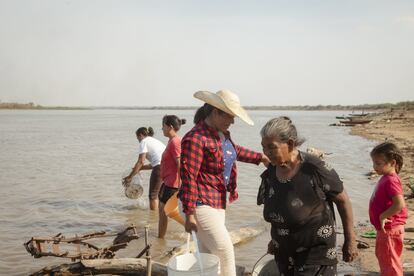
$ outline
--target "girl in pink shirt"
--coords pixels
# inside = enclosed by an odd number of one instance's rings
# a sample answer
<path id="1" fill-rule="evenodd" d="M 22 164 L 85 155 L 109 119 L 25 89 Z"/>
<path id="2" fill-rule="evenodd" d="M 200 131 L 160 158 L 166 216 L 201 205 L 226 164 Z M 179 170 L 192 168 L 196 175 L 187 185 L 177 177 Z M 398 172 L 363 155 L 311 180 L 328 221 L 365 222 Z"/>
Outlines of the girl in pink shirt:
<path id="1" fill-rule="evenodd" d="M 181 147 L 181 137 L 178 136 L 178 132 L 182 124 L 185 124 L 186 120 L 184 119 L 180 119 L 174 115 L 164 115 L 162 123 L 162 129 L 165 137 L 169 138 L 169 140 L 165 150 L 163 153 L 161 161 L 161 177 L 163 182 L 160 190 L 159 197 L 160 204 L 159 213 L 158 238 L 164 238 L 167 230 L 168 222 L 168 218 L 164 210 L 165 205 L 168 200 L 178 189 L 180 185 L 180 179 L 179 175 Z"/>
<path id="2" fill-rule="evenodd" d="M 378 182 L 372 195 L 369 206 L 369 211 L 370 221 L 377 230 L 376 241 L 376 256 L 379 262 L 380 270 L 382 276 L 396 276 L 403 275 L 401 257 L 403 246 L 404 224 L 406 223 L 407 215 L 401 182 L 398 174 L 403 165 L 403 158 L 400 151 L 395 144 L 389 142 L 385 142 L 376 146 L 371 152 L 371 156 L 374 170 L 382 176 Z"/>

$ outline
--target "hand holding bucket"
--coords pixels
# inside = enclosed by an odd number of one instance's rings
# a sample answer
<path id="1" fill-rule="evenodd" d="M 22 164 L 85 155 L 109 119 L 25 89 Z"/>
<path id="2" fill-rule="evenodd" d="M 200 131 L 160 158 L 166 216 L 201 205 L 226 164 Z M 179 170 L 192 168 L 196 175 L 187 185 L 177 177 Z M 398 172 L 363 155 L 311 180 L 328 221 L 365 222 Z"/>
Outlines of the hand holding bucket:
<path id="1" fill-rule="evenodd" d="M 183 217 L 180 214 L 178 206 L 178 196 L 177 198 L 178 191 L 176 191 L 165 204 L 164 211 L 165 213 L 168 217 L 173 219 L 179 223 L 184 226 L 185 224 Z"/>

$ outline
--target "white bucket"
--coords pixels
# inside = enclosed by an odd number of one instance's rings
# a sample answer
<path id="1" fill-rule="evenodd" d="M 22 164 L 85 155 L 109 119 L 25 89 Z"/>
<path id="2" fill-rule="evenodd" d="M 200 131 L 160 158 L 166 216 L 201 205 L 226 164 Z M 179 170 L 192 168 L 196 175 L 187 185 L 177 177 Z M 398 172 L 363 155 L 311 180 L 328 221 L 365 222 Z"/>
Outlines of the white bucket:
<path id="1" fill-rule="evenodd" d="M 205 253 L 200 253 L 202 263 L 203 271 L 201 272 L 199 263 L 196 255 L 191 253 L 181 255 L 172 257 L 168 263 L 167 271 L 169 276 L 188 276 L 192 275 L 215 276 L 219 276 L 219 259 L 216 255 Z"/>
<path id="2" fill-rule="evenodd" d="M 256 263 L 253 268 L 253 270 L 251 274 L 253 276 L 279 276 L 280 274 L 276 263 L 273 255 L 267 253 L 261 257 Z"/>

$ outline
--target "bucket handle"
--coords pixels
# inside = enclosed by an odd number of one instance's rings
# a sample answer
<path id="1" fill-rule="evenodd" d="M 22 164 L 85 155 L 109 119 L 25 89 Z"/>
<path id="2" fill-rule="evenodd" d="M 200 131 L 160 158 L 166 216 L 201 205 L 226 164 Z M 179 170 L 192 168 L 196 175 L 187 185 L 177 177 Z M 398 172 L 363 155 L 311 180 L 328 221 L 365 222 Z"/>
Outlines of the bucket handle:
<path id="1" fill-rule="evenodd" d="M 270 253 L 268 253 L 267 252 L 259 258 L 254 265 L 252 271 L 252 275 L 258 275 L 256 271 L 255 273 L 256 267 L 261 260 L 266 256 Z"/>
<path id="2" fill-rule="evenodd" d="M 186 253 L 188 253 L 189 255 L 190 251 L 190 237 L 191 237 L 190 233 L 187 233 L 187 238 L 186 249 Z"/>
<path id="3" fill-rule="evenodd" d="M 203 270 L 203 266 L 201 257 L 198 245 L 198 241 L 196 235 L 196 234 L 193 230 L 192 233 L 193 240 L 195 244 L 196 253 L 196 257 L 197 257 L 200 269 L 200 275 L 204 275 Z"/>

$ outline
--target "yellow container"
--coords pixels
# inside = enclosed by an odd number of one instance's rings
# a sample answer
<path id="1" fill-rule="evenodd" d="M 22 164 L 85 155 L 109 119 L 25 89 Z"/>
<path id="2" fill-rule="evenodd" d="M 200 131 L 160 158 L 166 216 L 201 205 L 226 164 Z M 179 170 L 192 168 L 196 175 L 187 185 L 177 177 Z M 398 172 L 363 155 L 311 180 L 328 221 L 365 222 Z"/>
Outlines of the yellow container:
<path id="1" fill-rule="evenodd" d="M 178 199 L 177 197 L 178 191 L 174 193 L 166 203 L 164 209 L 165 212 L 168 217 L 173 219 L 179 223 L 183 225 L 185 225 L 184 219 L 183 218 L 180 214 L 178 204 Z"/>

